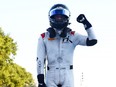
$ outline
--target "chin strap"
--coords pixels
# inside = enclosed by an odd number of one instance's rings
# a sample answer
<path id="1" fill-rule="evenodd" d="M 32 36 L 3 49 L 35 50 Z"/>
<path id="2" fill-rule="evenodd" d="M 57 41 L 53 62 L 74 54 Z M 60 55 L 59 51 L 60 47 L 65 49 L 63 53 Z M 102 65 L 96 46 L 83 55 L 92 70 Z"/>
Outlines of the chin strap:
<path id="1" fill-rule="evenodd" d="M 52 28 L 51 27 L 46 30 L 50 33 L 49 37 L 51 37 L 48 39 L 53 40 L 54 40 L 54 39 L 56 36 L 56 31 Z M 60 37 L 65 38 L 66 37 L 68 32 L 72 30 L 71 29 L 67 27 L 63 29 L 60 35 Z"/>

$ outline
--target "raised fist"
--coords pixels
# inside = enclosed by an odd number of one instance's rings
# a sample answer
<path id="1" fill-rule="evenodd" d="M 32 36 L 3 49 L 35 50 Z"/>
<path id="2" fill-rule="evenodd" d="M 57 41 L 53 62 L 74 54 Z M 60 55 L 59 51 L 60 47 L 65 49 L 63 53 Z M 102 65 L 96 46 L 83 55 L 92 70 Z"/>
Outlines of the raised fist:
<path id="1" fill-rule="evenodd" d="M 80 14 L 77 18 L 77 20 L 79 23 L 83 23 L 86 19 L 85 15 L 84 14 Z"/>
<path id="2" fill-rule="evenodd" d="M 90 28 L 91 26 L 92 28 L 92 26 L 86 18 L 84 14 L 80 14 L 77 18 L 77 22 L 84 24 L 84 26 L 86 30 Z"/>

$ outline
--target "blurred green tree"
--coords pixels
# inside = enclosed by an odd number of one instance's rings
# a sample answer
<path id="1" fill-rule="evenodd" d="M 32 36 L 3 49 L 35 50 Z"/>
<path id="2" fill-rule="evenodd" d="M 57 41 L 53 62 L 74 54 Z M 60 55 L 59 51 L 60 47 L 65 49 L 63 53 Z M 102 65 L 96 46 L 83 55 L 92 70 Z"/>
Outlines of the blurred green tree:
<path id="1" fill-rule="evenodd" d="M 17 64 L 13 61 L 15 57 L 17 49 L 17 43 L 15 42 L 14 41 L 8 34 L 6 36 L 0 27 L 0 87 L 35 87 L 34 85 L 34 81 L 31 73 L 28 72 L 24 69 L 26 68 L 23 68 Z"/>

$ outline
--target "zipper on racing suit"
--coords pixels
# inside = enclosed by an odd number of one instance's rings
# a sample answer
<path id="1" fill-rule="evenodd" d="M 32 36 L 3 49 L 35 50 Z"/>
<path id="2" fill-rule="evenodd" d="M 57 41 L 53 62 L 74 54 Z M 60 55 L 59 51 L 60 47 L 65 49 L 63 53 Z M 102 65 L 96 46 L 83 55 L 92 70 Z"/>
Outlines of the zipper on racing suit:
<path id="1" fill-rule="evenodd" d="M 59 42 L 58 47 L 59 47 L 58 52 L 59 56 L 57 60 L 58 60 L 58 65 L 59 63 L 58 67 L 59 75 L 59 83 L 60 85 L 60 80 L 61 74 L 60 76 L 61 72 L 61 69 L 60 71 L 62 60 L 63 62 L 61 55 L 62 57 L 61 53 L 62 55 L 61 50 L 62 38 L 59 38 Z"/>

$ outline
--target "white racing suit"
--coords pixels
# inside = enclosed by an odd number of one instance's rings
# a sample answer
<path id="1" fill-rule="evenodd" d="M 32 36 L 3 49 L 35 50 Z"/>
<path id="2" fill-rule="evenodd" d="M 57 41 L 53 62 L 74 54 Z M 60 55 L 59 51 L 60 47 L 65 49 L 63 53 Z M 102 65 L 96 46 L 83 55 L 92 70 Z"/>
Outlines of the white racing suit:
<path id="1" fill-rule="evenodd" d="M 92 30 L 92 27 L 86 30 L 87 32 L 87 36 L 82 35 L 78 33 L 76 33 L 72 31 L 68 32 L 67 36 L 64 38 L 60 37 L 58 33 L 57 33 L 55 38 L 54 40 L 50 40 L 48 39 L 49 37 L 49 32 L 48 32 L 41 34 L 40 38 L 38 40 L 37 57 L 37 72 L 38 76 L 40 74 L 44 74 L 44 65 L 45 61 L 44 61 L 46 58 L 48 63 L 47 66 L 46 83 L 47 87 L 58 87 L 58 85 L 61 85 L 61 87 L 74 87 L 73 80 L 73 56 L 74 50 L 77 45 L 80 45 L 87 46 L 87 37 L 90 40 L 96 39 Z"/>

